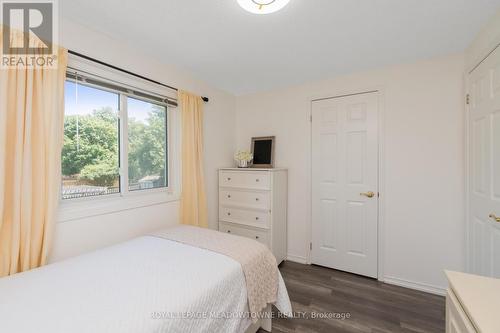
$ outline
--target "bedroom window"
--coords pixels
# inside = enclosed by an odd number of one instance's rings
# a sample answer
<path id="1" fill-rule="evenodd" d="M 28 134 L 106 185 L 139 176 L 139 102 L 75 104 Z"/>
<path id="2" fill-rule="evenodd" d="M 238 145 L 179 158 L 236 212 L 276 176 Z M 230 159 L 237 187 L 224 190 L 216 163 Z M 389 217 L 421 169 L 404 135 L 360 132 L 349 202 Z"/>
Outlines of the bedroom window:
<path id="1" fill-rule="evenodd" d="M 85 77 L 75 73 L 68 72 L 65 87 L 65 106 L 64 139 L 62 154 L 62 200 L 83 198 L 126 195 L 130 192 L 144 192 L 168 187 L 167 128 L 167 105 L 162 98 L 154 94 L 149 95 L 112 82 Z"/>
<path id="2" fill-rule="evenodd" d="M 66 199 L 113 194 L 120 192 L 119 159 L 119 104 L 120 98 L 119 94 L 79 84 L 77 82 L 65 81 L 65 105 L 64 138 L 62 153 L 62 198 Z"/>
<path id="3" fill-rule="evenodd" d="M 128 156 L 128 161 L 129 191 L 134 191 L 165 187 L 167 186 L 167 172 L 166 156 L 167 148 L 166 107 L 129 97 L 127 98 L 128 120 L 128 141 L 129 145 Z"/>

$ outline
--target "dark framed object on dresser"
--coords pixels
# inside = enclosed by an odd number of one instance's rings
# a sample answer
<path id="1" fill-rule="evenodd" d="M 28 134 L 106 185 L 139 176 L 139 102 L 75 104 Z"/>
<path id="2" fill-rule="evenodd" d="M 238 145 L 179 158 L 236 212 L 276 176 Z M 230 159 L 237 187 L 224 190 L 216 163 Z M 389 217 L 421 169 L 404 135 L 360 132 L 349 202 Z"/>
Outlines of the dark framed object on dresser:
<path id="1" fill-rule="evenodd" d="M 252 137 L 251 149 L 253 156 L 253 168 L 274 168 L 274 162 L 275 140 L 275 136 L 270 136 L 266 137 Z"/>

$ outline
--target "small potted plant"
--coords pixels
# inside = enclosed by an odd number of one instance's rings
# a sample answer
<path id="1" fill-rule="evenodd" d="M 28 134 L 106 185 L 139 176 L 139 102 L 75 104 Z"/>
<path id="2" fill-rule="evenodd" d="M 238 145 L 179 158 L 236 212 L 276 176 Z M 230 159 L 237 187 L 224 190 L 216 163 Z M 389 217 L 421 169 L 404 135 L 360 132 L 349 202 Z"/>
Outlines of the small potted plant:
<path id="1" fill-rule="evenodd" d="M 235 153 L 234 158 L 239 168 L 247 168 L 249 167 L 251 162 L 253 159 L 253 155 L 251 152 L 247 151 L 242 151 L 240 150 Z"/>

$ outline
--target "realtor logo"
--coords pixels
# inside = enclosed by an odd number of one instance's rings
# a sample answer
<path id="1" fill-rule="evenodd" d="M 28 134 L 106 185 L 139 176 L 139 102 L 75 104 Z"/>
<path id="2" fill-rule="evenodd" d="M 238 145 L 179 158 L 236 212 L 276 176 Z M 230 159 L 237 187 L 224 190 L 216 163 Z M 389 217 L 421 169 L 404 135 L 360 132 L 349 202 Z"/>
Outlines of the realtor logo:
<path id="1" fill-rule="evenodd" d="M 1 0 L 2 38 L 1 68 L 17 66 L 34 67 L 46 66 L 54 67 L 55 63 L 57 51 L 54 46 L 57 41 L 56 0 L 32 1 L 15 1 Z"/>

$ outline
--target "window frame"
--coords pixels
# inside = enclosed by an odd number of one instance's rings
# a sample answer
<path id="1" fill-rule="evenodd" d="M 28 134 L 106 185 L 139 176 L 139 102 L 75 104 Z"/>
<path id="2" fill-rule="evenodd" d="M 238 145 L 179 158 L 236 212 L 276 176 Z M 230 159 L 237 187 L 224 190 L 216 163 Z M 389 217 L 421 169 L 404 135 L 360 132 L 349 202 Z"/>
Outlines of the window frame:
<path id="1" fill-rule="evenodd" d="M 95 84 L 87 83 L 77 83 L 80 85 L 84 85 L 91 88 L 100 90 L 118 95 L 118 116 L 117 114 L 118 122 L 118 158 L 119 168 L 121 168 L 122 163 L 122 159 L 121 155 L 122 151 L 122 142 L 121 111 L 120 112 L 121 104 L 121 95 L 119 91 L 115 90 Z M 61 186 L 61 192 L 59 195 L 59 200 L 61 204 L 66 202 L 89 201 L 107 198 L 120 197 L 121 195 L 123 179 L 119 170 L 119 186 L 120 192 L 118 193 L 91 196 L 76 198 L 64 199 L 62 196 L 62 183 Z M 68 73 L 66 73 L 66 77 L 65 81 L 72 81 L 67 77 Z M 64 117 L 66 116 L 66 112 L 64 112 Z M 64 132 L 63 134 L 63 141 L 64 139 Z M 62 178 L 62 172 L 61 174 L 61 180 Z M 66 119 L 64 118 L 63 123 Z"/>
<path id="2" fill-rule="evenodd" d="M 58 222 L 63 222 L 120 211 L 165 203 L 180 200 L 180 120 L 178 108 L 144 97 L 92 83 L 85 82 L 84 85 L 94 88 L 119 94 L 119 108 L 118 112 L 119 130 L 119 157 L 120 193 L 69 199 L 63 199 L 61 193 L 59 197 L 60 205 Z M 154 104 L 164 106 L 166 111 L 166 147 L 167 187 L 130 191 L 128 181 L 128 118 L 127 101 L 128 97 Z M 163 87 L 104 66 L 75 56 L 69 56 L 67 73 L 73 73 L 78 72 L 97 77 L 102 81 L 126 88 L 130 87 L 154 96 L 159 96 L 176 101 L 177 97 L 175 92 Z"/>
<path id="3" fill-rule="evenodd" d="M 170 122 L 169 117 L 169 105 L 162 105 L 146 98 L 140 97 L 130 94 L 125 93 L 120 95 L 120 110 L 119 114 L 120 124 L 120 134 L 123 130 L 123 135 L 120 135 L 120 167 L 119 172 L 121 181 L 120 184 L 120 194 L 129 195 L 139 192 L 139 193 L 150 192 L 168 192 L 170 185 L 170 149 L 169 144 L 170 140 L 169 133 L 170 133 L 169 126 Z M 167 186 L 149 189 L 135 190 L 129 190 L 129 170 L 128 159 L 129 148 L 128 115 L 128 105 L 127 98 L 132 98 L 141 101 L 161 106 L 165 108 L 166 116 L 165 120 L 166 138 L 165 146 L 166 150 L 165 154 L 166 158 L 165 164 L 166 168 L 166 180 Z"/>

